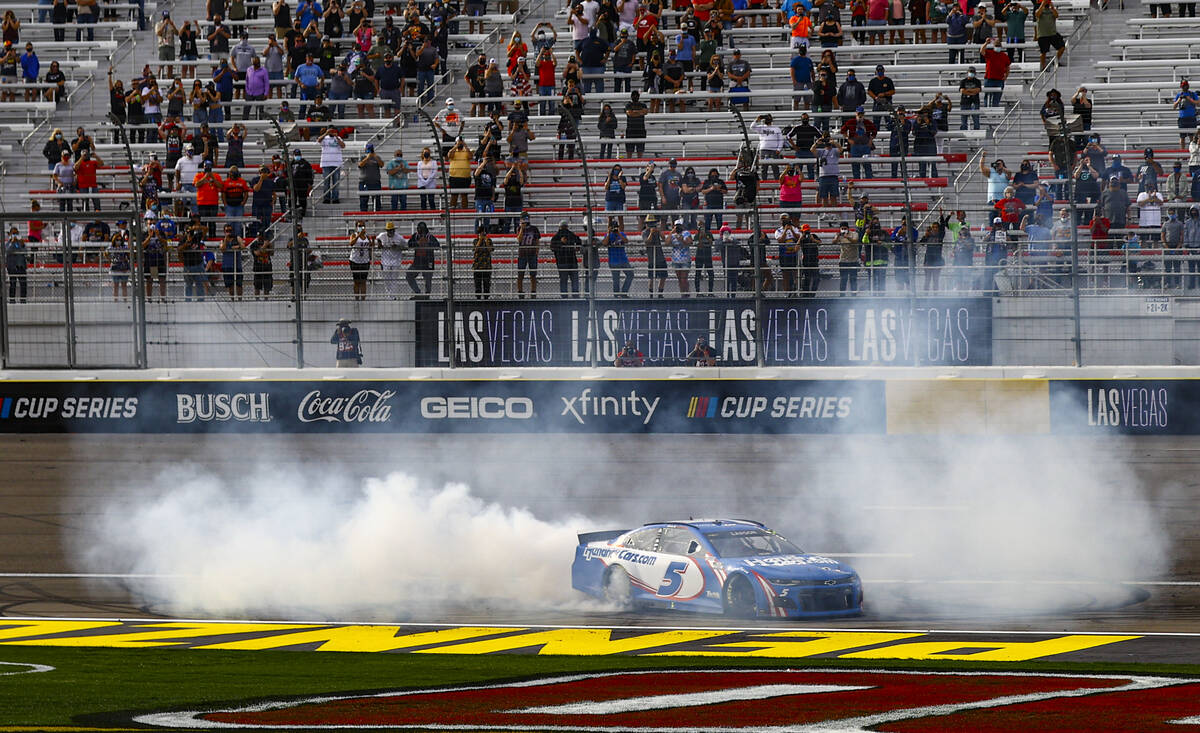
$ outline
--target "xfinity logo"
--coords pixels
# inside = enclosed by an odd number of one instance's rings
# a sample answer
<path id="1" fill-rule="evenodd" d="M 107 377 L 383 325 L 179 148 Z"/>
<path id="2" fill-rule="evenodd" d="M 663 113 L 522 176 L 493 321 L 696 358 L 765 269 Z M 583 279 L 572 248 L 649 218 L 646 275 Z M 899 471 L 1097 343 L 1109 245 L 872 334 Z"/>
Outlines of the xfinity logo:
<path id="1" fill-rule="evenodd" d="M 643 426 L 648 424 L 662 397 L 656 397 L 652 400 L 639 396 L 635 389 L 627 395 L 617 396 L 591 396 L 592 389 L 587 388 L 577 397 L 561 397 L 563 404 L 562 416 L 571 416 L 581 425 L 586 424 L 586 417 L 615 416 L 619 417 L 630 416 L 642 417 Z"/>
<path id="2" fill-rule="evenodd" d="M 531 419 L 534 415 L 534 404 L 532 398 L 522 397 L 428 397 L 421 400 L 420 409 L 422 417 L 429 419 Z"/>
<path id="3" fill-rule="evenodd" d="M 265 392 L 252 393 L 177 394 L 177 423 L 184 423 L 234 420 L 241 422 L 271 422 L 269 394 Z"/>
<path id="4" fill-rule="evenodd" d="M 297 412 L 298 419 L 303 423 L 320 422 L 347 423 L 380 423 L 389 421 L 392 407 L 389 402 L 396 394 L 394 390 L 385 390 L 363 389 L 348 397 L 323 397 L 319 390 L 310 391 L 300 402 Z"/>

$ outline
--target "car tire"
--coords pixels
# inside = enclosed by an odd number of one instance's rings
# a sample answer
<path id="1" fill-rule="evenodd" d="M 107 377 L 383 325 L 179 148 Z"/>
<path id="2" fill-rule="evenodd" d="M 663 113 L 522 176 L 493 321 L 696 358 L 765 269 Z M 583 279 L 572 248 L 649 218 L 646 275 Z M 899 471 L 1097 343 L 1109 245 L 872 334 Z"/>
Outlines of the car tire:
<path id="1" fill-rule="evenodd" d="M 632 591 L 632 584 L 627 572 L 621 566 L 615 566 L 608 569 L 603 580 L 603 596 L 605 600 L 623 610 L 627 610 L 633 608 Z"/>
<path id="2" fill-rule="evenodd" d="M 734 576 L 727 581 L 723 589 L 722 596 L 724 615 L 739 618 L 750 618 L 758 616 L 757 602 L 752 586 L 746 578 L 741 576 Z"/>

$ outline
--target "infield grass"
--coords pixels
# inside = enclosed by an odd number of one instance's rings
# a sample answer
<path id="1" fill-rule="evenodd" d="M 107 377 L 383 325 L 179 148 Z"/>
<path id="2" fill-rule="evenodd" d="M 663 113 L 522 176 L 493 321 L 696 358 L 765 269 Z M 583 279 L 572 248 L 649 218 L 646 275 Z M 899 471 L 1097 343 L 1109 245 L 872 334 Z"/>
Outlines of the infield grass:
<path id="1" fill-rule="evenodd" d="M 52 665 L 53 672 L 0 676 L 0 731 L 6 726 L 127 726 L 135 713 L 214 707 L 257 700 L 328 693 L 365 692 L 505 680 L 564 673 L 667 668 L 803 668 L 836 667 L 891 669 L 1113 673 L 1200 676 L 1200 665 L 1102 664 L 1040 662 L 1002 663 L 871 662 L 860 660 L 796 659 L 595 657 L 508 655 L 477 656 L 300 652 L 296 651 L 235 651 L 78 649 L 15 646 L 0 648 L 0 661 Z"/>

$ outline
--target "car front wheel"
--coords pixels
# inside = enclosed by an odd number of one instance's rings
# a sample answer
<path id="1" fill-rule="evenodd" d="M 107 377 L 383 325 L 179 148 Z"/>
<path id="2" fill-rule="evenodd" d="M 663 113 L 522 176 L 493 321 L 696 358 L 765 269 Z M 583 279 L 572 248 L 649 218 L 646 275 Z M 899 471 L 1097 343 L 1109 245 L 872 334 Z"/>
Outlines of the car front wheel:
<path id="1" fill-rule="evenodd" d="M 739 576 L 735 576 L 726 583 L 723 593 L 723 606 L 725 615 L 740 618 L 748 618 L 757 616 L 757 606 L 753 589 L 746 578 Z"/>

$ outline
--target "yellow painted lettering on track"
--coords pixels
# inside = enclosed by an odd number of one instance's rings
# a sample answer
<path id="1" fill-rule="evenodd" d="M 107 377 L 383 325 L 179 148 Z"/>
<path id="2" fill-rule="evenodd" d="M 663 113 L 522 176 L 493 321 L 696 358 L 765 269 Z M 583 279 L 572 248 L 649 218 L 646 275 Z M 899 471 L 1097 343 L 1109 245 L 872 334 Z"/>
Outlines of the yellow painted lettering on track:
<path id="1" fill-rule="evenodd" d="M 490 640 L 449 645 L 433 649 L 417 650 L 416 653 L 459 654 L 484 654 L 509 651 L 532 647 L 541 647 L 538 653 L 542 655 L 608 655 L 626 653 L 729 635 L 735 632 L 714 630 L 678 630 L 635 635 L 623 638 L 613 639 L 611 629 L 555 629 Z"/>
<path id="2" fill-rule="evenodd" d="M 253 650 L 276 649 L 322 642 L 315 650 L 320 651 L 353 652 L 384 652 L 435 644 L 453 642 L 525 629 L 480 627 L 459 627 L 397 636 L 400 626 L 344 626 L 310 630 L 285 634 L 197 646 L 196 649 Z"/>
<path id="3" fill-rule="evenodd" d="M 924 636 L 918 633 L 848 632 L 807 632 L 798 631 L 758 634 L 754 634 L 754 638 L 735 642 L 712 644 L 703 649 L 656 652 L 644 656 L 734 656 L 792 658 L 808 657 L 905 639 Z"/>
<path id="4" fill-rule="evenodd" d="M 116 634 L 99 634 L 75 637 L 3 642 L 7 644 L 35 646 L 93 647 L 140 648 L 175 646 L 191 646 L 195 638 L 239 634 L 314 628 L 314 624 L 210 623 L 169 622 L 126 625 L 126 628 L 145 630 Z"/>
<path id="5" fill-rule="evenodd" d="M 1031 642 L 997 642 L 982 640 L 937 641 L 908 643 L 839 655 L 839 658 L 868 659 L 894 659 L 1015 662 L 1025 661 L 1084 650 L 1113 643 L 1141 638 L 1134 636 L 1071 635 L 1050 639 Z M 963 650 L 956 655 L 955 650 Z"/>
<path id="6" fill-rule="evenodd" d="M 0 643 L 14 643 L 8 640 L 14 639 L 95 629 L 123 625 L 119 621 L 73 621 L 51 620 L 37 620 L 29 621 L 23 620 L 11 622 L 5 621 L 0 623 Z"/>

